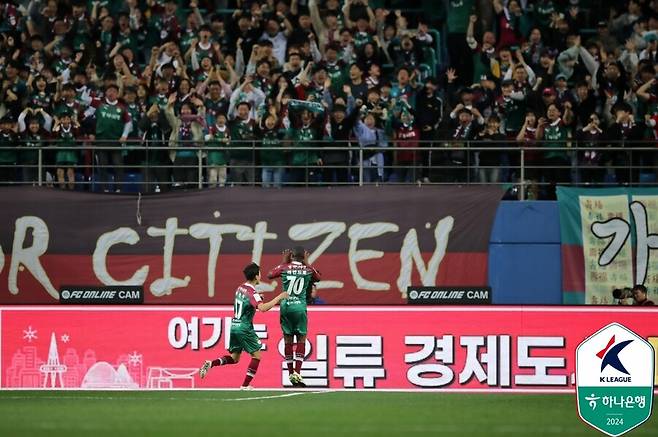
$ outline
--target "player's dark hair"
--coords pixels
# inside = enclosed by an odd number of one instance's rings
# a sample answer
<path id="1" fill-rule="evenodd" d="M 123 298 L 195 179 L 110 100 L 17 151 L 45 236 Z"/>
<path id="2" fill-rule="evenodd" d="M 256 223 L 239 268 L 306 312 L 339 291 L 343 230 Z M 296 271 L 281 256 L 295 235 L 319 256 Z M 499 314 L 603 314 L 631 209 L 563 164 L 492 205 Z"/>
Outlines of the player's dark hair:
<path id="1" fill-rule="evenodd" d="M 255 263 L 251 263 L 245 267 L 243 271 L 245 278 L 249 281 L 253 281 L 259 273 L 260 271 L 260 267 Z"/>
<path id="2" fill-rule="evenodd" d="M 300 246 L 297 246 L 292 249 L 292 258 L 298 261 L 302 261 L 304 259 L 305 251 L 304 247 Z"/>
<path id="3" fill-rule="evenodd" d="M 633 286 L 632 290 L 634 291 L 638 291 L 644 294 L 647 294 L 647 287 L 641 284 L 637 284 Z"/>

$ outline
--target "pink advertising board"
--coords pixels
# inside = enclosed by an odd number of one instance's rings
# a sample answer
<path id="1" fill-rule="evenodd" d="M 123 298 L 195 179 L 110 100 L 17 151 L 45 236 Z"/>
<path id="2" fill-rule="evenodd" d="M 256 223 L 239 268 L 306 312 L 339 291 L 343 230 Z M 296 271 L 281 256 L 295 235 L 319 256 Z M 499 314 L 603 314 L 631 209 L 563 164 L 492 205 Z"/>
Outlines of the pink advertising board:
<path id="1" fill-rule="evenodd" d="M 314 307 L 309 309 L 309 339 L 302 373 L 308 386 L 325 388 L 430 389 L 503 391 L 574 391 L 575 348 L 584 339 L 611 322 L 620 322 L 658 346 L 658 311 L 654 309 L 565 307 Z M 234 388 L 241 384 L 248 360 L 244 359 L 236 365 L 212 369 L 207 378 L 201 381 L 196 373 L 203 361 L 224 355 L 233 308 L 226 306 L 169 306 L 139 307 L 80 307 L 28 306 L 0 307 L 1 388 L 128 389 L 174 388 Z M 253 385 L 257 388 L 282 388 L 288 382 L 283 363 L 283 346 L 277 310 L 256 314 L 255 327 L 263 343 L 263 358 Z"/>

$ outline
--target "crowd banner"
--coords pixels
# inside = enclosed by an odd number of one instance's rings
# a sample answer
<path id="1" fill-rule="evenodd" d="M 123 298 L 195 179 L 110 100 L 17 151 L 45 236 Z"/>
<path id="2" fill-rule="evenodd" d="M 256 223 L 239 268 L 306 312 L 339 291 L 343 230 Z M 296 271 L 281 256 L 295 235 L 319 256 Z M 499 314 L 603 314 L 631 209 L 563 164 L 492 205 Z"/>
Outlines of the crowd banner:
<path id="1" fill-rule="evenodd" d="M 61 287 L 73 284 L 80 287 L 143 286 L 145 304 L 231 304 L 235 288 L 244 280 L 242 273 L 244 266 L 253 261 L 261 266 L 263 274 L 280 263 L 282 250 L 302 244 L 310 253 L 310 261 L 322 272 L 322 281 L 317 284 L 322 300 L 330 304 L 404 304 L 408 286 L 487 286 L 488 243 L 493 221 L 502 193 L 498 187 L 329 187 L 276 189 L 240 188 L 183 191 L 147 196 L 76 193 L 52 189 L 0 187 L 1 220 L 0 247 L 0 304 L 56 304 Z M 274 291 L 278 284 L 264 280 L 260 291 Z"/>
<path id="2" fill-rule="evenodd" d="M 658 188 L 601 188 L 595 189 L 558 187 L 557 193 L 560 219 L 563 277 L 563 301 L 567 304 L 613 304 L 612 291 L 617 288 L 632 287 L 635 283 L 647 286 L 649 298 L 654 300 L 658 294 L 658 258 L 653 250 L 658 248 Z"/>
<path id="3" fill-rule="evenodd" d="M 657 310 L 640 308 L 560 307 L 499 307 L 321 306 L 309 308 L 309 333 L 302 373 L 308 387 L 329 388 L 488 390 L 493 391 L 574 391 L 575 349 L 583 340 L 613 321 L 624 325 L 658 347 Z M 237 365 L 213 368 L 202 381 L 196 373 L 205 360 L 217 358 L 225 354 L 233 311 L 229 306 L 55 306 L 0 306 L 1 388 L 102 389 L 236 388 L 242 383 L 247 364 L 244 359 Z M 278 310 L 256 314 L 254 327 L 263 344 L 261 364 L 252 385 L 258 388 L 279 388 L 289 386 Z"/>

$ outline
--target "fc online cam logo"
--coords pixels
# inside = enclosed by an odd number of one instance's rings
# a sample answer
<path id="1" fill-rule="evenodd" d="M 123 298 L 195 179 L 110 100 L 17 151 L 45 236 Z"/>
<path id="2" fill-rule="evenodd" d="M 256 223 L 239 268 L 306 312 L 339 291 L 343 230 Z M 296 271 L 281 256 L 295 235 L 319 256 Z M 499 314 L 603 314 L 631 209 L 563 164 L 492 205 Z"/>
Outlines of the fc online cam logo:
<path id="1" fill-rule="evenodd" d="M 642 424 L 649 419 L 652 410 L 654 375 L 654 351 L 652 346 L 644 339 L 622 325 L 616 323 L 612 323 L 585 340 L 576 349 L 576 380 L 578 412 L 583 421 L 609 436 L 619 436 Z"/>

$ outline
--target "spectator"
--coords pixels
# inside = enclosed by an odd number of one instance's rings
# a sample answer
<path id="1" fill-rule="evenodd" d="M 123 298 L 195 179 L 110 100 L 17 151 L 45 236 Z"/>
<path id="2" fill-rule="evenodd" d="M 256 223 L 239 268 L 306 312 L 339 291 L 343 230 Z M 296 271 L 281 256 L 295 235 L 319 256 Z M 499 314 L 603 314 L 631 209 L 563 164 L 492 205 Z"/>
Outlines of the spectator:
<path id="1" fill-rule="evenodd" d="M 556 103 L 551 103 L 548 107 L 546 113 L 546 118 L 540 118 L 538 124 L 536 136 L 538 140 L 545 140 L 541 145 L 549 150 L 543 153 L 542 165 L 544 165 L 543 174 L 544 180 L 550 183 L 547 194 L 548 199 L 555 199 L 555 187 L 556 183 L 566 183 L 568 180 L 570 160 L 566 151 L 564 150 L 567 146 L 567 141 L 571 136 L 570 130 L 562 117 L 562 112 Z M 564 117 L 569 117 L 569 110 L 565 108 Z M 551 150 L 552 149 L 564 149 L 562 150 Z"/>
<path id="2" fill-rule="evenodd" d="M 443 117 L 443 101 L 439 95 L 439 86 L 438 82 L 435 78 L 431 77 L 426 80 L 423 88 L 417 92 L 415 101 L 416 105 L 416 113 L 417 125 L 420 131 L 420 145 L 424 150 L 419 151 L 419 163 L 421 167 L 420 176 L 425 183 L 430 182 L 430 169 L 432 166 L 432 149 L 434 145 L 433 141 L 437 139 L 437 132 L 442 121 Z"/>
<path id="3" fill-rule="evenodd" d="M 38 167 L 39 161 L 39 148 L 43 149 L 46 144 L 46 139 L 52 128 L 53 118 L 41 108 L 26 108 L 20 114 L 18 120 L 18 130 L 21 135 L 21 141 L 20 145 L 24 150 L 20 150 L 18 160 L 21 165 L 22 177 L 22 182 L 26 184 L 34 184 L 39 181 Z"/>
<path id="4" fill-rule="evenodd" d="M 0 184 L 6 185 L 16 181 L 16 166 L 18 154 L 15 122 L 10 115 L 6 115 L 0 119 Z"/>
<path id="5" fill-rule="evenodd" d="M 382 182 L 384 178 L 384 154 L 373 148 L 380 147 L 386 147 L 387 145 L 384 131 L 376 126 L 376 121 L 374 113 L 365 113 L 363 119 L 357 119 L 353 129 L 353 133 L 362 150 L 361 153 L 359 163 L 363 168 L 363 182 L 369 183 L 372 182 Z"/>
<path id="6" fill-rule="evenodd" d="M 475 2 L 474 0 L 450 0 L 448 3 L 448 8 L 446 24 L 447 30 L 446 44 L 448 51 L 450 66 L 459 72 L 459 78 L 460 83 L 464 79 L 463 85 L 470 85 L 467 78 L 473 77 L 472 64 L 471 59 L 463 55 L 469 51 L 465 39 L 470 16 L 472 15 Z"/>
<path id="7" fill-rule="evenodd" d="M 71 111 L 65 111 L 56 118 L 53 131 L 54 146 L 58 148 L 55 156 L 56 174 L 57 182 L 60 189 L 66 189 L 73 190 L 75 187 L 75 167 L 79 161 L 78 143 L 80 135 L 79 132 L 79 125 L 73 120 Z"/>
<path id="8" fill-rule="evenodd" d="M 616 147 L 637 147 L 641 144 L 637 143 L 643 139 L 644 130 L 645 126 L 636 123 L 633 113 L 633 109 L 627 102 L 620 102 L 613 107 L 611 112 L 614 114 L 614 122 L 609 126 L 607 137 Z M 616 173 L 616 180 L 619 182 L 629 182 L 628 170 L 624 168 L 630 164 L 637 166 L 651 159 L 653 153 L 639 152 L 632 154 L 633 159 L 631 160 L 628 153 L 621 151 L 617 151 L 611 159 L 611 164 L 617 168 Z M 636 167 L 634 170 L 633 180 L 637 181 L 639 176 L 639 171 Z"/>
<path id="9" fill-rule="evenodd" d="M 261 178 L 263 187 L 270 187 L 281 188 L 285 170 L 285 153 L 283 149 L 286 134 L 285 129 L 279 128 L 279 122 L 274 106 L 261 122 L 259 127 L 262 147 L 260 151 L 260 159 L 262 167 Z"/>
<path id="10" fill-rule="evenodd" d="M 228 153 L 226 148 L 230 140 L 230 132 L 227 123 L 226 114 L 218 113 L 215 117 L 214 123 L 208 128 L 208 132 L 205 136 L 206 146 L 211 148 L 207 153 L 208 177 L 208 184 L 212 187 L 224 187 L 227 180 L 227 175 Z M 212 149 L 215 148 L 220 150 Z"/>
<path id="11" fill-rule="evenodd" d="M 466 35 L 466 40 L 468 47 L 472 50 L 473 66 L 473 78 L 472 83 L 478 82 L 482 76 L 492 73 L 497 67 L 498 62 L 495 58 L 495 36 L 493 32 L 488 31 L 483 34 L 481 45 L 475 38 L 475 24 L 478 19 L 477 15 L 471 15 L 469 19 Z"/>
<path id="12" fill-rule="evenodd" d="M 503 164 L 501 158 L 503 151 L 492 151 L 482 150 L 478 152 L 478 179 L 480 183 L 496 183 L 500 182 L 500 171 Z M 479 134 L 479 138 L 483 141 L 481 145 L 485 147 L 492 147 L 496 148 L 506 146 L 505 141 L 508 137 L 500 132 L 501 125 L 498 115 L 491 115 L 486 122 L 486 128 Z"/>
<path id="13" fill-rule="evenodd" d="M 329 134 L 332 141 L 325 143 L 329 147 L 333 148 L 348 144 L 351 133 L 359 113 L 355 108 L 355 103 L 349 87 L 345 86 L 344 91 L 347 96 L 347 105 L 345 105 L 345 101 L 341 99 L 336 101 L 331 109 L 330 128 Z M 323 162 L 323 181 L 327 183 L 337 183 L 341 184 L 348 183 L 350 179 L 349 167 L 350 163 L 350 152 L 347 150 L 328 149 L 322 152 L 321 158 Z"/>
<path id="14" fill-rule="evenodd" d="M 105 192 L 109 191 L 109 179 L 107 171 L 111 163 L 114 173 L 115 191 L 119 192 L 123 179 L 124 167 L 121 145 L 127 140 L 132 128 L 132 121 L 126 108 L 118 99 L 119 87 L 113 83 L 105 88 L 105 95 L 103 99 L 98 98 L 91 100 L 89 109 L 84 114 L 88 116 L 95 115 L 96 123 L 95 136 L 91 138 L 97 140 L 101 149 L 96 149 L 96 157 L 100 170 L 100 179 L 104 186 Z M 69 114 L 73 122 L 76 122 L 73 114 Z"/>
<path id="15" fill-rule="evenodd" d="M 596 150 L 597 146 L 601 145 L 604 134 L 600 126 L 600 119 L 596 113 L 592 113 L 588 123 L 579 130 L 576 136 L 578 141 L 578 148 L 581 150 L 578 155 L 578 161 L 581 177 L 581 182 L 594 184 L 598 181 L 603 181 L 603 172 L 600 166 L 603 155 L 603 150 Z"/>
<path id="16" fill-rule="evenodd" d="M 168 160 L 151 153 L 119 147 L 127 141 L 157 141 L 161 134 L 170 135 L 168 123 L 160 124 L 173 91 L 175 117 L 187 105 L 192 111 L 190 118 L 197 121 L 195 98 L 205 104 L 205 118 L 197 125 L 214 126 L 218 115 L 226 113 L 231 137 L 227 177 L 240 183 L 256 183 L 253 167 L 262 162 L 262 137 L 289 128 L 298 135 L 304 110 L 310 110 L 312 136 L 321 153 L 314 157 L 306 140 L 283 139 L 301 147 L 288 157 L 306 162 L 290 174 L 319 181 L 330 184 L 349 181 L 350 150 L 347 142 L 353 139 L 356 120 L 372 115 L 375 128 L 390 138 L 405 109 L 419 131 L 422 148 L 413 161 L 421 168 L 414 181 L 442 178 L 456 180 L 464 176 L 434 175 L 427 167 L 439 162 L 452 165 L 452 157 L 465 165 L 473 154 L 437 153 L 432 144 L 453 139 L 453 134 L 472 136 L 472 128 L 494 115 L 500 118 L 502 133 L 510 139 L 528 137 L 535 127 L 523 126 L 527 112 L 543 113 L 556 104 L 565 130 L 572 132 L 581 149 L 563 162 L 589 166 L 582 176 L 592 183 L 614 182 L 603 166 L 624 164 L 624 154 L 606 153 L 585 165 L 586 154 L 597 141 L 626 142 L 652 134 L 658 109 L 654 79 L 658 49 L 657 22 L 650 6 L 636 0 L 624 0 L 609 11 L 574 2 L 499 0 L 484 2 L 461 0 L 434 2 L 428 10 L 388 10 L 382 2 L 325 0 L 241 2 L 232 15 L 202 13 L 209 3 L 168 1 L 88 2 L 74 0 L 67 2 L 22 2 L 23 7 L 0 8 L 0 19 L 5 25 L 0 36 L 0 115 L 9 114 L 15 121 L 24 108 L 40 109 L 56 117 L 71 111 L 72 122 L 80 125 L 80 140 L 108 144 L 110 148 L 94 154 L 105 190 L 109 190 L 109 172 L 121 183 L 123 167 L 158 161 L 166 167 Z M 654 173 L 652 148 L 635 154 L 625 162 Z M 498 180 L 511 181 L 507 166 L 517 167 L 516 155 L 501 156 Z M 441 32 L 443 64 L 436 69 L 429 48 L 437 49 L 432 28 Z M 366 173 L 374 179 L 381 177 L 378 169 L 391 164 L 396 152 L 383 151 L 384 165 L 374 162 Z M 460 129 L 455 109 L 460 104 L 471 113 L 471 130 Z M 624 101 L 631 107 L 620 128 L 613 110 Z M 170 182 L 166 174 L 148 175 L 160 187 Z M 631 179 L 619 173 L 618 182 L 637 181 L 641 173 L 635 169 Z M 585 28 L 596 28 L 598 33 L 581 44 Z M 447 83 L 433 80 L 439 69 L 447 71 Z M 269 114 L 278 120 L 274 130 L 264 128 Z M 150 122 L 147 113 L 155 102 L 159 109 Z M 599 120 L 598 129 L 588 128 L 595 113 Z M 79 162 L 92 163 L 92 156 L 83 152 Z M 324 145 L 345 145 L 345 150 L 332 150 Z M 454 116 L 441 120 L 443 108 Z M 31 113 L 23 117 L 28 131 Z M 119 120 L 105 116 L 119 111 Z M 347 84 L 351 97 L 343 91 Z"/>
<path id="17" fill-rule="evenodd" d="M 466 182 L 468 169 L 461 169 L 466 166 L 468 158 L 468 153 L 466 149 L 470 146 L 470 142 L 476 139 L 484 123 L 484 119 L 479 111 L 474 107 L 468 107 L 460 102 L 450 114 L 450 118 L 454 127 L 451 146 L 460 150 L 449 151 L 446 164 L 450 167 L 446 171 L 447 180 L 450 182 Z"/>
<path id="18" fill-rule="evenodd" d="M 255 158 L 256 122 L 251 116 L 251 107 L 248 102 L 242 101 L 237 106 L 237 110 L 234 118 L 231 123 L 230 134 L 231 141 L 229 143 L 232 149 L 229 154 L 230 180 L 232 184 L 246 184 L 253 185 L 255 181 L 254 164 L 256 160 Z"/>
<path id="19" fill-rule="evenodd" d="M 201 151 L 196 150 L 203 140 L 203 129 L 205 125 L 205 111 L 202 101 L 195 96 L 181 106 L 179 118 L 174 115 L 174 103 L 176 99 L 176 94 L 171 94 L 168 101 L 168 105 L 165 114 L 171 129 L 169 141 L 169 147 L 173 149 L 170 154 L 174 167 L 173 171 L 174 187 L 187 188 L 199 180 L 198 169 Z"/>
<path id="20" fill-rule="evenodd" d="M 170 129 L 169 125 L 162 111 L 160 110 L 158 105 L 154 103 L 142 118 L 139 123 L 139 127 L 142 132 L 142 145 L 144 149 L 146 167 L 146 188 L 147 192 L 161 192 L 169 191 L 171 187 L 171 168 L 172 162 L 166 149 L 169 137 L 168 132 Z"/>
<path id="21" fill-rule="evenodd" d="M 408 107 L 401 112 L 400 119 L 396 123 L 394 134 L 394 138 L 396 141 L 396 146 L 400 149 L 395 154 L 395 177 L 398 182 L 411 182 L 417 179 L 416 174 L 420 177 L 420 173 L 417 168 L 418 163 L 423 161 L 420 160 L 421 152 L 419 149 L 421 135 L 420 130 L 415 124 L 414 118 L 410 112 Z M 412 150 L 403 150 L 407 148 Z"/>
<path id="22" fill-rule="evenodd" d="M 539 192 L 537 184 L 541 178 L 541 173 L 539 167 L 541 160 L 541 154 L 536 150 L 525 150 L 523 154 L 523 159 L 519 164 L 524 166 L 524 174 L 522 180 L 529 182 L 528 189 L 528 200 L 539 200 Z M 537 141 L 537 125 L 538 119 L 535 112 L 529 110 L 525 116 L 524 123 L 519 132 L 516 138 L 517 143 L 523 148 L 534 148 L 538 147 Z M 520 168 L 518 175 L 521 176 Z"/>
<path id="23" fill-rule="evenodd" d="M 311 182 L 317 182 L 321 180 L 321 169 L 317 169 L 316 166 L 322 166 L 323 162 L 318 152 L 319 141 L 323 139 L 323 132 L 325 117 L 325 108 L 317 102 L 306 102 L 295 100 L 289 103 L 290 133 L 291 144 L 293 148 L 291 153 L 290 162 L 291 166 L 289 182 L 299 185 Z"/>

